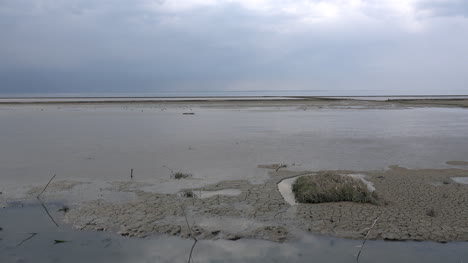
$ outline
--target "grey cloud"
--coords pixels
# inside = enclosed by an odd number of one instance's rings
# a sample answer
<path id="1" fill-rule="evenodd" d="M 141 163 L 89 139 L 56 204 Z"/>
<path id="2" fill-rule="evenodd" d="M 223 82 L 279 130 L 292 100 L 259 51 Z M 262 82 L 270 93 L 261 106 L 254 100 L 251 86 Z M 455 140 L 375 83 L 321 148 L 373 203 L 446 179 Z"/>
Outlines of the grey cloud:
<path id="1" fill-rule="evenodd" d="M 464 22 L 459 28 L 452 28 L 443 21 L 429 21 L 425 32 L 408 32 L 384 20 L 370 25 L 355 20 L 308 25 L 299 25 L 293 15 L 261 13 L 246 9 L 238 4 L 225 4 L 209 7 L 201 7 L 173 12 L 147 8 L 146 1 L 106 0 L 34 1 L 37 5 L 27 5 L 31 1 L 14 0 L 0 0 L 0 31 L 3 37 L 0 46 L 0 92 L 81 92 L 183 90 L 262 89 L 347 89 L 442 88 L 446 87 L 463 88 L 468 76 L 467 33 L 468 23 Z M 373 18 L 380 16 L 375 9 Z M 286 27 L 289 31 L 277 30 Z"/>
<path id="2" fill-rule="evenodd" d="M 429 0 L 421 2 L 416 6 L 421 10 L 430 12 L 431 15 L 436 16 L 445 16 L 443 17 L 459 16 L 468 17 L 468 2 L 464 0 L 447 0 L 443 1 L 439 0 Z"/>

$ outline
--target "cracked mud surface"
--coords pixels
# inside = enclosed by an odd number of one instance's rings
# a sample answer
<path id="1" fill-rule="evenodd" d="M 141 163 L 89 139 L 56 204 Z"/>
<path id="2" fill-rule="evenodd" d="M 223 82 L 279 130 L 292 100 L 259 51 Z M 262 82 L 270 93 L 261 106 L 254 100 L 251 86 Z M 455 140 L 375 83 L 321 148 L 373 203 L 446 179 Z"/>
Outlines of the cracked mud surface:
<path id="1" fill-rule="evenodd" d="M 255 238 L 281 242 L 293 238 L 298 231 L 308 231 L 320 234 L 348 238 L 363 238 L 375 219 L 379 218 L 378 223 L 370 234 L 369 239 L 400 240 L 428 240 L 441 242 L 456 241 L 468 241 L 468 185 L 458 184 L 450 178 L 455 177 L 468 177 L 468 171 L 459 169 L 408 169 L 395 166 L 386 171 L 359 172 L 373 183 L 380 198 L 384 201 L 385 205 L 359 204 L 347 202 L 314 204 L 300 204 L 292 206 L 285 202 L 277 187 L 278 181 L 300 174 L 312 174 L 313 172 L 293 172 L 285 170 L 271 171 L 269 180 L 262 184 L 253 184 L 245 180 L 226 181 L 196 189 L 186 189 L 195 193 L 199 191 L 219 191 L 225 189 L 236 189 L 240 191 L 240 195 L 217 195 L 202 199 L 194 197 L 183 197 L 178 194 L 165 194 L 142 191 L 145 184 L 134 182 L 113 182 L 114 191 L 129 192 L 136 194 L 136 199 L 125 203 L 114 203 L 103 200 L 96 200 L 82 203 L 79 207 L 70 210 L 63 219 L 78 229 L 116 232 L 125 236 L 145 237 L 154 234 L 166 234 L 189 238 L 190 234 L 184 215 L 186 215 L 194 235 L 199 239 L 226 239 Z M 337 171 L 341 173 L 357 173 L 354 171 Z M 428 213 L 431 209 L 435 214 Z"/>

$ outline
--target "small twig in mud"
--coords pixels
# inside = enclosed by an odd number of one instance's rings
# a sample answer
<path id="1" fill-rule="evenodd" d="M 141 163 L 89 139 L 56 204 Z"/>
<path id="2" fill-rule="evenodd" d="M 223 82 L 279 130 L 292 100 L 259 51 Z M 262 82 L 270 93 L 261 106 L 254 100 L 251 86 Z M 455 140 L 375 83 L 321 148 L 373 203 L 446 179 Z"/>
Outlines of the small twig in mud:
<path id="1" fill-rule="evenodd" d="M 58 223 L 56 222 L 49 212 L 45 205 L 41 202 L 40 205 L 41 203 L 41 207 L 42 206 L 49 217 L 56 226 L 57 227 L 59 227 Z"/>
<path id="2" fill-rule="evenodd" d="M 285 164 L 280 164 L 275 171 L 275 172 L 279 172 L 277 171 L 282 168 L 287 168 L 287 165 Z"/>
<path id="3" fill-rule="evenodd" d="M 30 236 L 27 238 L 23 240 L 19 243 L 18 242 L 17 246 L 23 245 L 22 244 L 36 236 L 38 233 L 28 233 Z"/>
<path id="4" fill-rule="evenodd" d="M 40 202 L 41 206 L 42 206 L 49 217 L 56 226 L 59 227 L 59 226 L 55 220 L 54 219 L 49 212 L 47 208 L 44 204 L 40 198 L 40 197 L 45 191 L 51 182 L 56 176 L 56 174 L 55 173 L 52 177 L 41 192 L 36 196 L 37 200 Z"/>
<path id="5" fill-rule="evenodd" d="M 359 262 L 359 260 L 361 253 L 368 238 L 370 233 L 376 224 L 380 217 L 380 216 L 376 218 L 370 228 L 369 228 L 364 240 L 363 241 L 363 242 L 358 253 L 356 258 L 356 262 Z"/>
<path id="6" fill-rule="evenodd" d="M 56 174 L 54 174 L 50 180 L 48 182 L 41 192 L 35 197 L 39 200 L 40 196 L 41 195 L 43 194 L 51 182 L 56 176 Z"/>
<path id="7" fill-rule="evenodd" d="M 70 209 L 69 207 L 65 206 L 61 207 L 63 208 L 58 209 L 58 213 L 59 212 L 67 213 Z"/>
<path id="8" fill-rule="evenodd" d="M 181 206 L 182 211 L 185 218 L 185 219 L 190 235 L 194 241 L 193 245 L 192 246 L 189 254 L 188 263 L 193 262 L 193 258 L 192 257 L 193 251 L 198 241 L 196 237 L 193 235 L 192 230 L 189 224 L 188 219 L 185 212 L 184 208 Z"/>
<path id="9" fill-rule="evenodd" d="M 62 240 L 54 240 L 54 244 L 57 244 L 69 242 L 70 241 Z"/>
<path id="10" fill-rule="evenodd" d="M 193 262 L 193 258 L 192 257 L 193 251 L 198 241 L 199 240 L 195 240 L 191 248 L 189 256 L 188 263 L 192 262 L 191 261 Z"/>
<path id="11" fill-rule="evenodd" d="M 192 229 L 189 224 L 187 216 L 183 207 L 181 205 L 181 209 L 183 213 L 187 226 L 187 227 L 189 231 L 190 235 L 192 238 L 193 239 L 197 241 L 196 237 L 193 235 L 192 230 Z"/>

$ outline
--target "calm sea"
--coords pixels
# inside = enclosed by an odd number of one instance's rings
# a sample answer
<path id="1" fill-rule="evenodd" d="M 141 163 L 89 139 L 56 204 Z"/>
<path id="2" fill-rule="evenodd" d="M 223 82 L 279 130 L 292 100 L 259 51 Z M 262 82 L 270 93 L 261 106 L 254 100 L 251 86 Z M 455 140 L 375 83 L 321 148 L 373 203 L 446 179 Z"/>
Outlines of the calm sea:
<path id="1" fill-rule="evenodd" d="M 166 91 L 144 92 L 112 92 L 80 93 L 0 93 L 0 97 L 6 98 L 17 97 L 215 97 L 260 96 L 424 96 L 447 95 L 468 95 L 468 89 L 464 90 L 441 89 L 439 90 L 430 90 L 422 91 L 418 90 L 414 91 L 406 90 L 246 90 L 218 91 Z"/>

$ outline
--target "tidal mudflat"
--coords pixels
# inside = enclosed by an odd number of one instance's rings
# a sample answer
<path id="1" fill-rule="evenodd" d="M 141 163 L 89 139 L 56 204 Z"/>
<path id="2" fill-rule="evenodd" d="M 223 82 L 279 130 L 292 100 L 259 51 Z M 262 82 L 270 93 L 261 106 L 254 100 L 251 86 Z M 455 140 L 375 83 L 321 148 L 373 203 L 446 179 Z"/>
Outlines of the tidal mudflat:
<path id="1" fill-rule="evenodd" d="M 54 259 L 66 261 L 67 251 L 80 247 L 85 256 L 135 262 L 156 259 L 163 262 L 176 261 L 186 257 L 195 236 L 200 241 L 194 254 L 196 261 L 265 262 L 283 258 L 298 262 L 307 262 L 312 254 L 323 261 L 351 262 L 369 228 L 378 217 L 378 222 L 369 234 L 362 262 L 392 262 L 396 260 L 410 262 L 424 254 L 428 262 L 468 260 L 468 192 L 466 162 L 468 158 L 468 115 L 463 101 L 446 105 L 438 100 L 435 106 L 425 101 L 372 101 L 313 99 L 290 100 L 117 102 L 0 104 L 1 173 L 0 248 L 5 261 L 41 259 L 44 263 Z M 312 175 L 322 170 L 331 170 L 341 174 L 357 175 L 371 184 L 382 201 L 379 205 L 344 202 L 315 204 L 298 204 L 283 196 L 288 187 L 277 184 L 301 175 Z M 51 224 L 50 218 L 35 198 L 45 189 L 40 198 L 60 227 Z M 174 178 L 175 172 L 190 175 L 179 179 Z M 156 248 L 150 252 L 139 253 L 149 247 Z M 408 242 L 385 242 L 381 240 L 396 240 Z M 45 187 L 54 174 L 58 175 Z"/>

